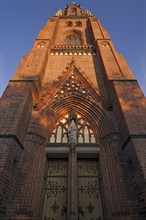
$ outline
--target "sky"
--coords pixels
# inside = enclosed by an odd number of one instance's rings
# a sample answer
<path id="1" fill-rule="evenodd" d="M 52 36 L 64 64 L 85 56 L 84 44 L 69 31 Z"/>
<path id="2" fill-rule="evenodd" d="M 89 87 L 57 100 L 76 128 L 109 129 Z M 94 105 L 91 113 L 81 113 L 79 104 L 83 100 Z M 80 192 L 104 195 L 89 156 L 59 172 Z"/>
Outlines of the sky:
<path id="1" fill-rule="evenodd" d="M 46 24 L 47 20 L 53 16 L 60 9 L 64 10 L 66 4 L 71 5 L 73 1 L 67 0 L 0 0 L 1 20 L 0 49 L 0 93 L 1 95 L 14 74 L 23 56 L 29 53 L 40 30 Z M 83 10 L 89 9 L 95 17 L 100 19 L 102 26 L 107 29 L 110 36 L 119 54 L 122 54 L 125 58 L 129 66 L 146 96 L 146 70 L 145 65 L 146 55 L 145 51 L 146 45 L 145 46 L 146 36 L 146 0 L 82 0 L 78 1 L 74 0 L 75 4 L 81 4 Z"/>

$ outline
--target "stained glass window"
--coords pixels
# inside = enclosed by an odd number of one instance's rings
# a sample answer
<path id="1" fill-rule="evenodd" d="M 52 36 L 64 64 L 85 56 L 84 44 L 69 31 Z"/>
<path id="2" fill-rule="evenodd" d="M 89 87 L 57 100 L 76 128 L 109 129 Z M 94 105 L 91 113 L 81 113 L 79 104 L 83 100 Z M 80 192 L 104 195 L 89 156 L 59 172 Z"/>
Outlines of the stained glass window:
<path id="1" fill-rule="evenodd" d="M 89 123 L 84 118 L 79 115 L 78 116 L 78 124 L 77 122 L 78 130 L 78 143 L 94 143 L 96 142 L 94 133 Z M 50 143 L 67 143 L 68 141 L 68 115 L 66 115 L 63 119 L 56 124 L 56 127 L 53 131 L 50 138 Z"/>

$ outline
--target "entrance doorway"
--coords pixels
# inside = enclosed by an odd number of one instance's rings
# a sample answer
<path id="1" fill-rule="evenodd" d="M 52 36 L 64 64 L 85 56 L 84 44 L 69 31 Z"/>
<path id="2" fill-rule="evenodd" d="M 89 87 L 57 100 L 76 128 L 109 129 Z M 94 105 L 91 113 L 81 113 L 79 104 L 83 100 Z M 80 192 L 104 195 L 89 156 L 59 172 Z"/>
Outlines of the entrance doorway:
<path id="1" fill-rule="evenodd" d="M 78 159 L 78 191 L 79 193 L 78 200 L 79 198 L 78 217 L 79 220 L 103 220 L 101 200 L 99 184 L 98 167 L 98 161 L 95 159 Z M 49 159 L 48 166 L 48 171 L 45 192 L 45 197 L 42 220 L 67 220 L 67 187 L 68 159 Z"/>

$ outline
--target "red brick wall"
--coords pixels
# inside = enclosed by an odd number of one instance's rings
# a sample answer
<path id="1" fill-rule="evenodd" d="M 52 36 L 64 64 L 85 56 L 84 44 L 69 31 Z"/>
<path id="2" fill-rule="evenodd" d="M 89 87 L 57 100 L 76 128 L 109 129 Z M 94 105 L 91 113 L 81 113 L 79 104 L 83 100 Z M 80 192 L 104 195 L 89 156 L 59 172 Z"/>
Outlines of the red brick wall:
<path id="1" fill-rule="evenodd" d="M 19 161 L 24 149 L 24 141 L 27 130 L 28 129 L 31 117 L 33 101 L 33 91 L 32 93 L 33 83 L 31 82 L 10 82 L 7 87 L 2 97 L 1 102 L 1 146 L 0 151 L 1 151 L 0 155 L 1 159 L 0 174 L 1 182 L 0 180 L 1 185 L 0 189 L 1 193 L 1 214 L 3 219 L 8 210 L 8 202 L 11 197 L 11 192 L 17 176 L 18 169 L 17 164 Z"/>
<path id="2" fill-rule="evenodd" d="M 70 104 L 68 100 L 64 99 L 62 103 L 57 103 L 53 105 L 53 109 L 49 108 L 48 99 L 46 102 L 47 109 L 33 112 L 33 107 L 37 99 L 38 104 L 43 97 L 43 93 L 54 80 L 59 80 L 58 76 L 60 76 L 72 59 L 72 56 L 60 56 L 50 55 L 50 51 L 53 44 L 57 45 L 64 44 L 66 31 L 73 30 L 81 31 L 84 45 L 91 44 L 95 47 L 97 55 L 91 56 L 74 56 L 75 63 L 84 73 L 85 79 L 90 81 L 93 88 L 98 88 L 104 104 L 101 109 L 97 98 L 97 103 L 85 105 L 84 103 L 75 102 L 76 107 L 81 114 L 89 115 L 89 110 L 92 111 L 91 122 L 96 125 L 99 133 L 101 145 L 100 157 L 99 161 L 100 165 L 99 169 L 101 177 L 101 189 L 105 220 L 142 220 L 146 219 L 145 208 L 146 195 L 145 180 L 146 176 L 145 119 L 145 99 L 127 64 L 122 56 L 117 53 L 106 30 L 101 25 L 98 19 L 85 17 L 81 19 L 82 27 L 76 27 L 75 22 L 79 19 L 72 19 L 73 23 L 73 27 L 66 27 L 66 19 L 61 19 L 56 16 L 49 20 L 46 25 L 40 32 L 29 54 L 23 58 L 21 63 L 16 72 L 13 79 L 8 85 L 2 97 L 1 106 L 2 117 L 1 124 L 0 172 L 0 194 L 1 198 L 0 207 L 0 219 L 37 220 L 41 219 L 41 214 L 43 203 L 45 184 L 45 175 L 47 164 L 45 149 L 45 142 L 48 135 L 46 128 L 47 121 L 51 127 L 50 122 L 55 121 L 59 117 L 57 111 L 59 108 L 60 114 L 66 113 L 69 108 Z M 64 111 L 61 109 L 64 103 Z M 49 114 L 50 121 L 48 119 L 47 113 Z"/>

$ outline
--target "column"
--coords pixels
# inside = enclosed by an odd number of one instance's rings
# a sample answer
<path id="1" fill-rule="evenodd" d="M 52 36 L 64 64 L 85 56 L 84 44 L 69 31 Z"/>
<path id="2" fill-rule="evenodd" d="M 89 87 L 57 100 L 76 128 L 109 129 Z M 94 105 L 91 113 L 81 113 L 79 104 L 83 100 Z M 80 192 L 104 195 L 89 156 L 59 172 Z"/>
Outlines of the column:
<path id="1" fill-rule="evenodd" d="M 76 150 L 77 142 L 77 117 L 73 110 L 72 110 L 69 117 L 69 123 L 70 121 L 68 132 L 69 142 L 68 144 L 70 149 L 69 153 L 69 157 L 68 174 L 68 203 L 67 220 L 78 220 L 78 190 L 77 171 L 77 154 Z"/>

